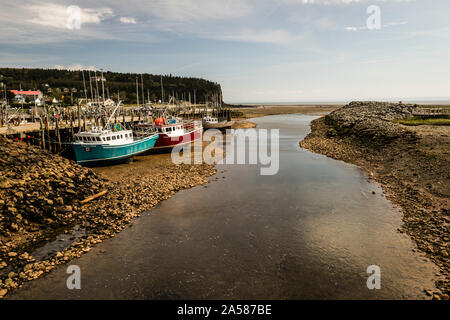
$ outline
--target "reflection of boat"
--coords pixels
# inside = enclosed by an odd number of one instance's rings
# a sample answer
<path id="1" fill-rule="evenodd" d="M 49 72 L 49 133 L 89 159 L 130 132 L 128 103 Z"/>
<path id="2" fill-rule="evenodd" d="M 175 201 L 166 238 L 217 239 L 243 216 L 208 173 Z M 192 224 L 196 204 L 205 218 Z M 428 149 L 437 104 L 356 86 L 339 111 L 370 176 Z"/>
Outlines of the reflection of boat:
<path id="1" fill-rule="evenodd" d="M 225 120 L 219 121 L 219 119 L 214 117 L 207 116 L 202 119 L 202 121 L 203 127 L 206 129 L 220 129 L 222 130 L 231 128 L 231 127 L 234 123 L 234 121 L 229 121 Z"/>
<path id="2" fill-rule="evenodd" d="M 201 138 L 203 129 L 200 121 L 181 121 L 177 119 L 166 119 L 163 117 L 155 119 L 154 123 L 144 123 L 136 125 L 134 133 L 139 137 L 143 137 L 147 136 L 152 132 L 156 132 L 159 136 L 158 140 L 157 140 L 153 149 L 167 149 L 172 148 L 175 146 L 190 143 Z"/>
<path id="3" fill-rule="evenodd" d="M 108 129 L 102 128 L 94 128 L 88 131 L 82 132 L 75 134 L 75 140 L 72 144 L 75 154 L 77 163 L 85 165 L 92 165 L 102 163 L 114 163 L 121 162 L 133 156 L 144 152 L 154 147 L 155 143 L 158 138 L 158 134 L 149 135 L 149 136 L 134 140 L 132 130 L 122 130 L 120 125 L 111 124 Z"/>

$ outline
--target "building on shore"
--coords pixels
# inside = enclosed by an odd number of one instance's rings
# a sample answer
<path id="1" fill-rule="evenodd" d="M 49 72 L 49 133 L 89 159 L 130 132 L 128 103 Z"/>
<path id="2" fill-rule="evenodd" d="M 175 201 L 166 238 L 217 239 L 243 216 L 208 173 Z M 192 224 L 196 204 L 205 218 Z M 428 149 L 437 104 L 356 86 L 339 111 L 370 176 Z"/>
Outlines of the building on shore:
<path id="1" fill-rule="evenodd" d="M 15 96 L 15 101 L 20 103 L 24 103 L 28 101 L 36 101 L 36 99 L 42 99 L 43 97 L 43 95 L 41 91 L 37 90 L 38 91 L 34 91 L 28 90 L 29 91 L 17 90 L 10 90 Z"/>

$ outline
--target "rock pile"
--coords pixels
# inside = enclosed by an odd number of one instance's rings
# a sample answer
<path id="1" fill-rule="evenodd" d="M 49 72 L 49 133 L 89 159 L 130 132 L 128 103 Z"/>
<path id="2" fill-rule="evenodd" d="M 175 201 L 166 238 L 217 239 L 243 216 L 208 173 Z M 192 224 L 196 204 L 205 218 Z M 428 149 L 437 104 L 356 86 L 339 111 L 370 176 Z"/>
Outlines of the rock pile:
<path id="1" fill-rule="evenodd" d="M 0 138 L 0 197 L 0 235 L 9 239 L 13 233 L 32 230 L 43 225 L 47 227 L 58 227 L 72 223 L 77 210 L 76 201 L 81 200 L 103 188 L 103 181 L 90 170 L 82 167 L 67 159 L 49 153 L 39 148 L 3 138 Z"/>
<path id="2" fill-rule="evenodd" d="M 331 113 L 325 117 L 327 124 L 333 127 L 328 133 L 329 135 L 338 134 L 351 134 L 358 135 L 372 139 L 383 140 L 390 140 L 409 135 L 412 139 L 411 132 L 391 122 L 396 119 L 404 119 L 412 116 L 414 110 L 418 106 L 410 105 L 398 104 L 379 102 L 351 102 L 351 103 Z"/>
<path id="3" fill-rule="evenodd" d="M 150 156 L 145 160 L 138 161 L 136 166 L 125 165 L 124 174 L 114 175 L 120 169 L 112 167 L 102 174 L 96 174 L 93 170 L 79 166 L 74 162 L 32 146 L 0 137 L 0 299 L 13 290 L 21 286 L 23 282 L 35 279 L 50 271 L 60 264 L 65 263 L 90 251 L 92 247 L 124 229 L 126 224 L 161 201 L 167 199 L 180 190 L 206 183 L 207 177 L 215 174 L 214 166 L 205 164 L 195 165 L 176 165 L 171 162 L 169 154 L 159 162 Z M 84 235 L 79 239 L 73 239 L 67 248 L 42 259 L 33 258 L 33 252 L 37 244 L 53 239 L 58 234 L 71 232 L 74 226 L 83 228 Z M 102 196 L 87 203 L 82 202 L 87 198 L 104 190 L 108 191 Z"/>

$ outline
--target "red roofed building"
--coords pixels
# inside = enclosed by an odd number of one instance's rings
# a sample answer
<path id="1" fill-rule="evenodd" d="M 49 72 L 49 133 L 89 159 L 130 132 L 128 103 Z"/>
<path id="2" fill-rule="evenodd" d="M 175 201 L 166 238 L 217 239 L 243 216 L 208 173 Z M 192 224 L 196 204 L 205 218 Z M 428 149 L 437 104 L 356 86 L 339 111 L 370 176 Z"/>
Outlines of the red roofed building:
<path id="1" fill-rule="evenodd" d="M 37 99 L 41 99 L 44 97 L 43 96 L 42 92 L 38 90 L 36 91 L 28 91 L 14 90 L 10 90 L 15 96 L 15 100 L 19 102 L 25 102 L 26 97 L 27 98 L 34 101 Z"/>

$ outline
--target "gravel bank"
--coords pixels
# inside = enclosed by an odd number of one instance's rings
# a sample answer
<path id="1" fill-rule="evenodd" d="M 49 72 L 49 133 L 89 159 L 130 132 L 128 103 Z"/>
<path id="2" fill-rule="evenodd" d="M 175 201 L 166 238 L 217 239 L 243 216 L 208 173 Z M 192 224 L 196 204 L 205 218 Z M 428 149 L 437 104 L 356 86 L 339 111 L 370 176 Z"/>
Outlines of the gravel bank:
<path id="1" fill-rule="evenodd" d="M 65 263 L 90 251 L 92 247 L 124 229 L 129 222 L 161 201 L 170 197 L 180 190 L 206 183 L 208 177 L 215 174 L 214 166 L 204 164 L 198 165 L 173 165 L 169 154 L 136 157 L 136 162 L 116 166 L 92 169 L 84 168 L 71 161 L 33 146 L 0 138 L 0 245 L 0 299 L 10 291 L 20 287 L 26 281 L 33 280 L 50 271 L 58 265 Z M 41 248 L 46 244 L 61 241 L 59 245 L 53 245 L 53 249 L 43 254 Z M 106 191 L 101 197 L 83 204 L 85 198 Z M 63 242 L 60 235 L 67 235 Z"/>
<path id="2" fill-rule="evenodd" d="M 450 289 L 450 133 L 449 127 L 408 127 L 392 123 L 391 120 L 410 117 L 415 106 L 373 102 L 354 102 L 312 122 L 312 132 L 299 144 L 304 148 L 340 160 L 358 165 L 369 174 L 371 178 L 381 183 L 388 199 L 402 208 L 404 223 L 400 231 L 408 234 L 415 242 L 419 250 L 425 253 L 441 270 L 436 282 L 437 291 L 433 292 L 430 288 L 424 288 L 426 294 L 435 299 L 449 299 Z"/>

